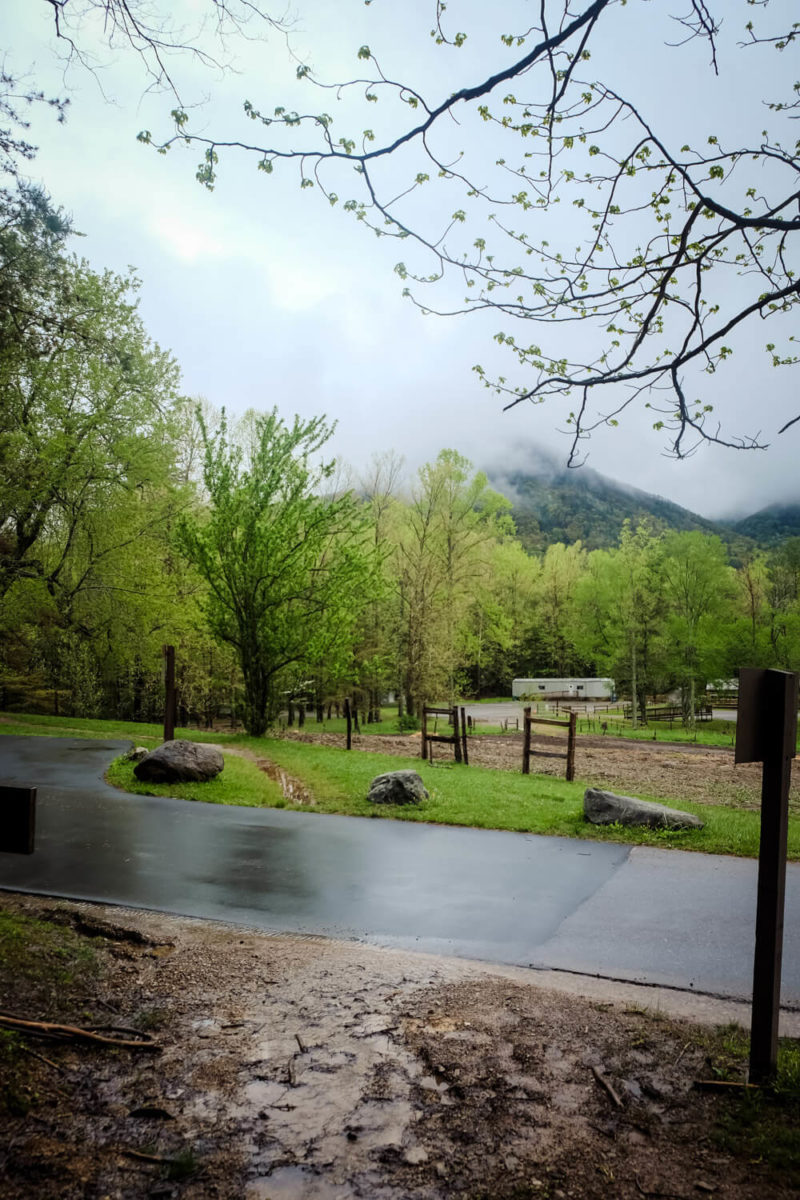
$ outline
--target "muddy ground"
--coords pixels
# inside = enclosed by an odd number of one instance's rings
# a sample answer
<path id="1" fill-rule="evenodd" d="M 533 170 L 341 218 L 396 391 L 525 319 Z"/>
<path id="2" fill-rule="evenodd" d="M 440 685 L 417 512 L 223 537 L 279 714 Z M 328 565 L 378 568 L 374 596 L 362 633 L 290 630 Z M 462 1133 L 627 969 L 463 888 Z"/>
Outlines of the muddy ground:
<path id="1" fill-rule="evenodd" d="M 97 957 L 88 979 L 57 988 L 0 969 L 4 1010 L 24 1017 L 118 1028 L 116 1035 L 132 1041 L 134 1029 L 156 1041 L 155 1050 L 98 1048 L 70 1043 L 29 1041 L 16 1060 L 16 1115 L 0 1115 L 0 1195 L 8 1200 L 112 1200 L 143 1197 L 233 1200 L 493 1200 L 718 1196 L 751 1200 L 794 1195 L 789 1177 L 741 1152 L 732 1153 L 720 1139 L 733 1100 L 694 1089 L 693 1081 L 719 1071 L 720 1039 L 685 1016 L 721 1021 L 747 1015 L 740 1008 L 677 993 L 394 952 L 314 938 L 278 937 L 188 919 L 6 894 L 0 900 L 2 910 L 51 918 L 77 931 Z"/>
<path id="2" fill-rule="evenodd" d="M 576 741 L 575 778 L 590 785 L 637 795 L 643 793 L 660 798 L 753 809 L 760 809 L 761 764 L 735 764 L 733 750 L 712 748 L 693 744 L 638 742 L 610 737 L 587 737 L 582 735 Z M 520 771 L 522 762 L 522 734 L 470 736 L 468 743 L 470 763 L 501 769 Z M 353 736 L 353 748 L 365 751 L 418 757 L 420 753 L 420 735 L 392 736 L 361 734 Z M 533 738 L 532 772 L 563 777 L 565 764 L 563 758 L 546 756 L 563 752 L 566 739 L 539 736 Z M 344 745 L 344 735 L 315 732 L 307 728 L 303 731 L 289 730 L 283 735 L 302 741 L 339 746 Z M 800 812 L 800 772 L 795 770 L 789 805 L 796 812 Z M 434 761 L 453 761 L 450 746 L 434 745 Z"/>

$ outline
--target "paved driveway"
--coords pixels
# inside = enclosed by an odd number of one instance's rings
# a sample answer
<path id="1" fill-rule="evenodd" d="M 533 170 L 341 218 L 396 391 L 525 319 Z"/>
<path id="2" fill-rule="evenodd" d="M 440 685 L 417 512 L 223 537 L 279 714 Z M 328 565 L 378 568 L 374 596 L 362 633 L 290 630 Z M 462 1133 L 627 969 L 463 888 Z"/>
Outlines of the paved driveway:
<path id="1" fill-rule="evenodd" d="M 38 785 L 37 850 L 31 857 L 0 854 L 0 888 L 121 904 L 245 924 L 267 930 L 315 933 L 506 963 L 564 969 L 746 998 L 751 986 L 757 864 L 749 860 L 519 834 L 268 809 L 236 808 L 120 793 L 102 782 L 103 769 L 128 743 L 1 736 L 0 781 Z M 800 866 L 789 865 L 783 1002 L 800 1006 Z"/>

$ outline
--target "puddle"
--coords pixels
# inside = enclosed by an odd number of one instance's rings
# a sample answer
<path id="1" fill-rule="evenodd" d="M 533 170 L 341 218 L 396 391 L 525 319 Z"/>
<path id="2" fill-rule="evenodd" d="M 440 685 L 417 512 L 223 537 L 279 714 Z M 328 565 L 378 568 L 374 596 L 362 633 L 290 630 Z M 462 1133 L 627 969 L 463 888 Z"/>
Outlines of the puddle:
<path id="1" fill-rule="evenodd" d="M 259 758 L 256 765 L 274 781 L 278 783 L 281 788 L 284 798 L 293 804 L 304 805 L 313 805 L 313 799 L 309 790 L 300 780 L 292 776 L 270 760 Z"/>

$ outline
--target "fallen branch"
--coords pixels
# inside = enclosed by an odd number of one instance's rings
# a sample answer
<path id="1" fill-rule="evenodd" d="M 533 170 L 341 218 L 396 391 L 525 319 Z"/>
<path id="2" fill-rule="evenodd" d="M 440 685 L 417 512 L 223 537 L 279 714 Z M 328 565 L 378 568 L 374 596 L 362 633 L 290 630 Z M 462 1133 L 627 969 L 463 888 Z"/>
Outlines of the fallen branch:
<path id="1" fill-rule="evenodd" d="M 175 1160 L 171 1157 L 142 1152 L 134 1149 L 122 1148 L 121 1153 L 128 1157 L 141 1161 L 162 1165 L 169 1164 L 173 1164 Z"/>
<path id="2" fill-rule="evenodd" d="M 623 1102 L 611 1084 L 596 1067 L 592 1066 L 591 1069 L 594 1076 L 598 1083 L 606 1092 L 616 1107 L 623 1108 Z"/>
<path id="3" fill-rule="evenodd" d="M 149 1035 L 130 1030 L 126 1032 L 137 1032 L 137 1039 L 125 1039 L 110 1037 L 82 1028 L 62 1024 L 27 1020 L 0 1012 L 0 1027 L 52 1040 L 63 1041 L 78 1041 L 115 1048 L 136 1049 L 154 1051 L 160 1051 L 160 1047 Z"/>
<path id="4" fill-rule="evenodd" d="M 757 1092 L 761 1090 L 761 1086 L 742 1081 L 716 1080 L 700 1080 L 698 1079 L 693 1081 L 693 1087 L 698 1090 L 711 1092 L 716 1091 L 750 1091 Z"/>
<path id="5" fill-rule="evenodd" d="M 690 1047 L 692 1043 L 688 1041 L 683 1047 L 675 1061 L 674 1066 L 678 1065 L 686 1052 Z"/>

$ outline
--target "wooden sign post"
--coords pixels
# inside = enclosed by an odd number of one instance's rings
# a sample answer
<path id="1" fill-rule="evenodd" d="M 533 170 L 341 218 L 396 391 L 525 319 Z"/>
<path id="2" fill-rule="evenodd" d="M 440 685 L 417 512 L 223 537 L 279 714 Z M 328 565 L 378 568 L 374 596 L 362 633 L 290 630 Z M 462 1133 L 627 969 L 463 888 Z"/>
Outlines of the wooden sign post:
<path id="1" fill-rule="evenodd" d="M 777 1067 L 788 823 L 788 800 L 792 760 L 796 750 L 798 691 L 797 674 L 774 670 L 742 669 L 740 675 L 735 762 L 763 762 L 760 849 L 759 858 L 749 1077 L 751 1083 L 763 1083 L 774 1077 Z"/>
<path id="2" fill-rule="evenodd" d="M 165 702 L 164 715 L 164 742 L 174 740 L 176 703 L 175 680 L 175 648 L 171 645 L 164 645 L 162 649 L 164 665 Z"/>

